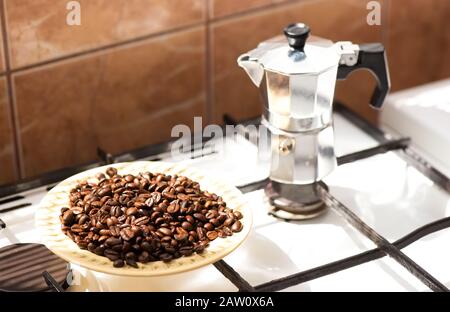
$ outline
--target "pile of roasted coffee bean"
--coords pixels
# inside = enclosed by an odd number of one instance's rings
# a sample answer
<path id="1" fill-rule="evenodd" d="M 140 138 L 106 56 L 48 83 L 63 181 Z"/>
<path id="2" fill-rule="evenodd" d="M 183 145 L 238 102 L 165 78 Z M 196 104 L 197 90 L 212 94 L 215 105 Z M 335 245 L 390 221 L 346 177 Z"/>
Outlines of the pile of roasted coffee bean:
<path id="1" fill-rule="evenodd" d="M 122 267 L 126 264 L 137 268 L 137 262 L 146 263 L 152 261 L 169 261 L 180 257 L 202 252 L 210 242 L 219 237 L 224 238 L 242 230 L 243 226 L 241 222 L 242 214 L 229 208 L 220 196 L 201 190 L 199 183 L 182 176 L 145 172 L 138 175 L 119 175 L 115 168 L 111 167 L 106 170 L 106 175 L 102 173 L 97 174 L 98 183 L 81 182 L 70 193 L 70 207 L 62 208 L 60 218 L 63 232 L 81 248 L 110 259 L 115 267 Z"/>

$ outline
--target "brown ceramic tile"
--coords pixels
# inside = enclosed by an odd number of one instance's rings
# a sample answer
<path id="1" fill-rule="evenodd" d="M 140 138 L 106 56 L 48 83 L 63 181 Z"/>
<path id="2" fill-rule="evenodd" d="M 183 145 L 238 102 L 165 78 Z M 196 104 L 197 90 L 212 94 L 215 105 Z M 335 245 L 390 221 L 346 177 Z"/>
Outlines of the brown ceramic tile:
<path id="1" fill-rule="evenodd" d="M 447 0 L 432 0 L 428 1 L 412 0 L 398 0 L 391 1 L 389 27 L 389 39 L 388 54 L 390 61 L 392 84 L 393 90 L 397 90 L 411 87 L 446 77 L 450 76 L 449 44 L 450 40 L 450 2 Z"/>
<path id="2" fill-rule="evenodd" d="M 450 1 L 444 0 L 440 0 L 439 3 L 441 15 L 440 22 L 441 41 L 442 45 L 441 50 L 441 63 L 438 69 L 437 79 L 442 79 L 450 77 L 450 30 Z"/>
<path id="3" fill-rule="evenodd" d="M 6 80 L 3 76 L 0 80 L 0 184 L 3 184 L 12 182 L 17 179 L 16 173 L 15 156 L 13 142 L 13 135 L 10 116 L 8 106 L 8 99 L 6 83 Z"/>
<path id="4" fill-rule="evenodd" d="M 365 1 L 355 0 L 322 0 L 320 1 L 308 1 L 282 6 L 274 10 L 267 10 L 262 12 L 220 22 L 213 24 L 212 33 L 213 65 L 213 92 L 214 102 L 213 106 L 215 121 L 219 122 L 223 113 L 228 113 L 237 118 L 249 118 L 261 113 L 261 104 L 257 90 L 241 68 L 237 67 L 236 60 L 239 55 L 255 47 L 261 41 L 282 33 L 282 29 L 289 23 L 296 21 L 301 21 L 310 25 L 313 34 L 334 40 L 351 40 L 355 42 L 363 42 L 382 41 L 381 26 L 368 26 L 366 22 L 367 9 Z M 367 108 L 372 85 L 372 81 L 369 75 L 352 74 L 347 82 L 339 83 L 337 90 L 337 98 L 345 102 L 374 120 L 376 115 Z"/>
<path id="5" fill-rule="evenodd" d="M 4 73 L 6 69 L 5 63 L 6 64 L 5 60 L 4 49 L 3 34 L 0 27 L 0 73 Z"/>
<path id="6" fill-rule="evenodd" d="M 204 71 L 205 31 L 202 26 L 193 30 L 167 35 L 121 48 L 108 53 L 101 53 L 15 75 L 14 79 L 23 152 L 24 165 L 27 176 L 33 176 L 43 172 L 96 159 L 96 148 L 100 147 L 112 153 L 117 153 L 167 139 L 170 135 L 172 126 L 180 123 L 191 124 L 194 116 L 202 116 L 205 104 Z"/>
<path id="7" fill-rule="evenodd" d="M 14 68 L 27 65 L 110 44 L 202 21 L 205 14 L 205 0 L 108 0 L 78 0 L 81 4 L 81 26 L 67 26 L 66 21 L 67 12 L 66 7 L 67 1 L 55 0 L 5 0 L 12 62 Z"/>
<path id="8" fill-rule="evenodd" d="M 210 0 L 211 3 L 210 8 L 210 17 L 214 18 L 232 14 L 242 12 L 247 10 L 265 6 L 276 3 L 287 1 L 288 0 L 228 0 Z"/>

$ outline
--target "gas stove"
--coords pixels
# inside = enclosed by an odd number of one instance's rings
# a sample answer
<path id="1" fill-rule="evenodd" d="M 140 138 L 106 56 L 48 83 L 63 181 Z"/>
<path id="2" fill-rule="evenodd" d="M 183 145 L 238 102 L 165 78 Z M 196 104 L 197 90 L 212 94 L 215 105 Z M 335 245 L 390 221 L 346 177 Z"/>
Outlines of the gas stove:
<path id="1" fill-rule="evenodd" d="M 447 264 L 450 260 L 450 250 L 445 247 L 450 237 L 450 231 L 443 231 L 450 226 L 450 180 L 409 148 L 409 138 L 392 137 L 373 127 L 339 104 L 334 111 L 335 146 L 339 167 L 322 181 L 319 191 L 328 206 L 327 212 L 312 220 L 297 221 L 273 216 L 271 204 L 263 191 L 267 184 L 267 168 L 256 161 L 258 148 L 246 138 L 245 133 L 227 138 L 222 150 L 201 151 L 204 142 L 193 146 L 194 156 L 184 160 L 185 164 L 230 181 L 242 191 L 253 211 L 254 226 L 246 242 L 234 252 L 215 264 L 189 272 L 164 277 L 138 278 L 114 276 L 86 270 L 71 264 L 70 285 L 61 285 L 60 278 L 44 269 L 32 278 L 44 279 L 49 286 L 46 290 L 69 291 L 428 291 L 446 291 L 450 284 L 450 271 Z M 163 160 L 171 163 L 170 143 L 163 143 L 113 157 L 99 149 L 102 160 L 79 168 L 66 169 L 23 183 L 0 188 L 0 216 L 4 227 L 0 232 L 0 248 L 22 243 L 41 243 L 34 225 L 34 215 L 40 201 L 53 185 L 76 172 L 108 163 L 138 160 Z M 29 270 L 15 271 L 16 278 L 26 281 Z M 0 252 L 0 261 L 7 259 L 9 254 Z M 247 123 L 260 122 L 256 120 Z"/>

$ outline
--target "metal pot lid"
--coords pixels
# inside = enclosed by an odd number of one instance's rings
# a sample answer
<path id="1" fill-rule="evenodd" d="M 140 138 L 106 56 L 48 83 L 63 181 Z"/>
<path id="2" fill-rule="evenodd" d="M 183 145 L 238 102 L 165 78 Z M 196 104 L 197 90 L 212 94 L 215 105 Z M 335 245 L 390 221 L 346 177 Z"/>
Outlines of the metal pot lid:
<path id="1" fill-rule="evenodd" d="M 279 36 L 270 40 L 263 42 L 255 49 L 246 54 L 251 58 L 255 60 L 267 70 L 289 75 L 298 74 L 316 74 L 338 65 L 340 57 L 338 51 L 332 41 L 317 37 L 309 36 L 310 30 L 308 26 L 302 23 L 288 25 L 284 30 L 285 37 Z"/>

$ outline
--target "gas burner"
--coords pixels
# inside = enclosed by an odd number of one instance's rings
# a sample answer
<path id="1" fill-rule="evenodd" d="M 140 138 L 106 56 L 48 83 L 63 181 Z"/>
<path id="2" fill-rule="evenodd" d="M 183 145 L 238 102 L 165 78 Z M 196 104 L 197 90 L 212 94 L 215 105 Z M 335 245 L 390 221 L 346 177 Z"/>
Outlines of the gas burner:
<path id="1" fill-rule="evenodd" d="M 0 291 L 13 291 L 17 292 L 42 291 L 48 291 L 57 287 L 64 289 L 68 288 L 67 280 L 70 273 L 69 264 L 54 254 L 42 244 L 13 244 L 0 249 Z M 51 281 L 58 283 L 54 286 L 49 286 L 48 282 L 50 276 Z"/>
<path id="2" fill-rule="evenodd" d="M 269 214 L 279 219 L 287 221 L 307 220 L 319 216 L 327 211 L 327 206 L 322 200 L 317 192 L 317 187 L 320 183 L 324 189 L 328 187 L 321 182 L 304 185 L 285 184 L 272 181 L 266 186 L 265 191 L 271 205 L 269 209 Z"/>

